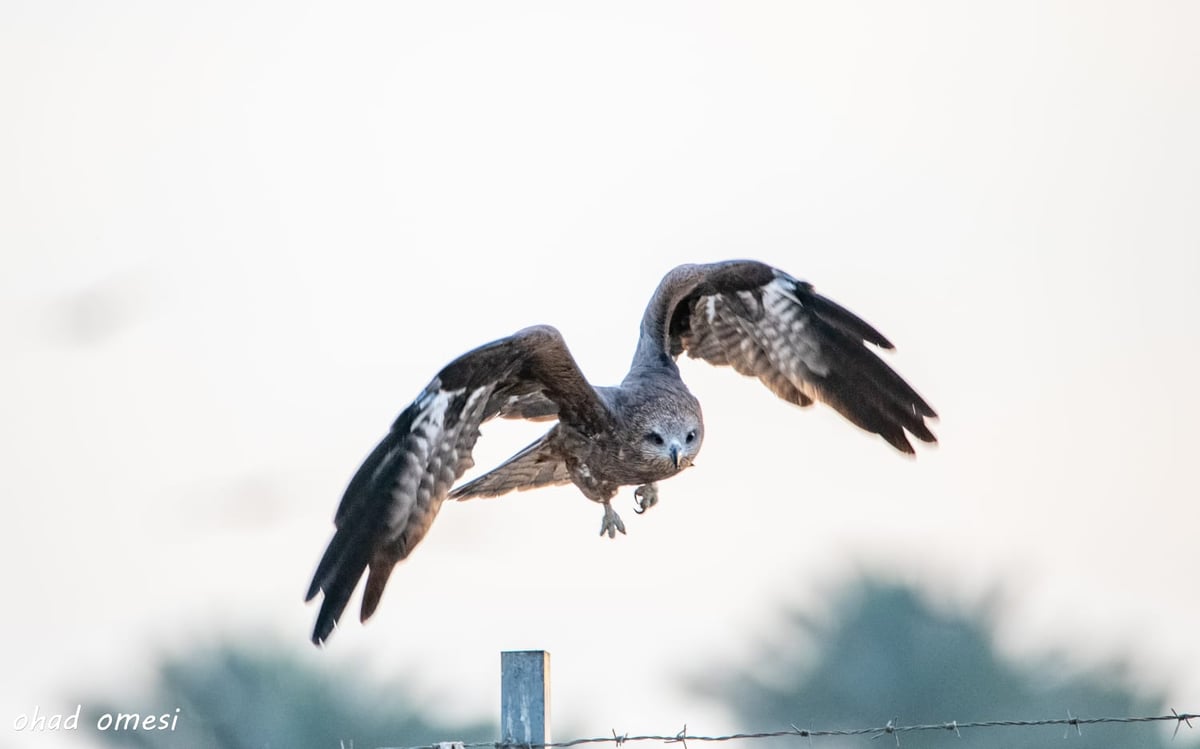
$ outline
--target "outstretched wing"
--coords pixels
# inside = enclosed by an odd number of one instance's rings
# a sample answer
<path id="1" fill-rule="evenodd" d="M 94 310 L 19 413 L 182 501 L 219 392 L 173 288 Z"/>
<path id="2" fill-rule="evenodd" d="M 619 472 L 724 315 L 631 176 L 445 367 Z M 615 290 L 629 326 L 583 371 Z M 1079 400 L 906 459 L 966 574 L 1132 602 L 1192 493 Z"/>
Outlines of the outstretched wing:
<path id="1" fill-rule="evenodd" d="M 651 336 L 655 348 L 673 358 L 684 352 L 713 364 L 730 366 L 742 374 L 756 377 L 781 398 L 801 406 L 823 401 L 861 428 L 877 434 L 901 452 L 914 453 L 906 432 L 925 442 L 937 442 L 924 419 L 937 417 L 935 412 L 924 399 L 877 355 L 873 347 L 892 349 L 892 344 L 868 323 L 831 300 L 816 293 L 810 284 L 756 261 L 731 261 L 706 265 L 681 266 L 664 278 L 643 320 L 643 337 Z"/>
<path id="2" fill-rule="evenodd" d="M 370 569 L 362 601 L 361 620 L 373 614 L 394 565 L 408 556 L 425 535 L 454 482 L 473 465 L 471 453 L 483 422 L 496 416 L 542 419 L 557 416 L 593 435 L 609 428 L 609 412 L 584 378 L 556 329 L 541 325 L 480 347 L 454 360 L 437 374 L 417 399 L 399 415 L 388 434 L 363 463 L 348 486 L 335 516 L 336 531 L 316 570 L 306 600 L 325 594 L 311 639 L 318 644 L 328 638 L 365 570 Z"/>

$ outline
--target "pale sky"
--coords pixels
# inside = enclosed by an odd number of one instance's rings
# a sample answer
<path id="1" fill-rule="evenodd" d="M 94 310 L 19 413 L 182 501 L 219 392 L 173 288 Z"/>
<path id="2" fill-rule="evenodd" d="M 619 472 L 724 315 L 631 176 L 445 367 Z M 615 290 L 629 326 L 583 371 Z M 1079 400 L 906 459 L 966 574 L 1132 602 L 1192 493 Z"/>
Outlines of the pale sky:
<path id="1" fill-rule="evenodd" d="M 552 652 L 554 721 L 585 733 L 756 730 L 678 690 L 681 676 L 748 656 L 791 601 L 813 602 L 864 568 L 918 583 L 955 603 L 1006 590 L 1001 644 L 1023 658 L 1064 649 L 1088 664 L 1122 654 L 1180 710 L 1200 707 L 1200 605 L 1190 584 L 1200 564 L 1198 488 L 1200 343 L 1200 4 L 1189 2 L 912 2 L 300 3 L 6 2 L 0 4 L 0 292 L 0 439 L 7 610 L 0 645 L 0 746 L 83 747 L 77 735 L 15 735 L 14 717 L 89 689 L 126 694 L 163 650 L 253 630 L 315 662 L 368 662 L 381 678 L 403 678 L 444 717 L 495 718 L 500 649 L 546 648 Z M 396 416 L 442 365 L 466 349 L 537 322 L 557 325 L 593 382 L 619 381 L 633 351 L 638 317 L 657 280 L 675 263 L 754 256 L 791 272 L 872 322 L 898 346 L 888 360 L 940 411 L 939 445 L 908 461 L 825 410 L 798 411 L 737 374 L 687 361 L 683 375 L 703 403 L 708 434 L 695 469 L 660 485 L 660 506 L 636 518 L 629 490 L 616 501 L 630 535 L 597 539 L 601 510 L 570 488 L 445 507 L 427 541 L 394 574 L 377 616 L 363 627 L 350 615 L 323 652 L 306 641 L 317 609 L 301 602 L 346 481 Z M 485 430 L 475 457 L 488 468 L 540 431 L 501 423 Z"/>

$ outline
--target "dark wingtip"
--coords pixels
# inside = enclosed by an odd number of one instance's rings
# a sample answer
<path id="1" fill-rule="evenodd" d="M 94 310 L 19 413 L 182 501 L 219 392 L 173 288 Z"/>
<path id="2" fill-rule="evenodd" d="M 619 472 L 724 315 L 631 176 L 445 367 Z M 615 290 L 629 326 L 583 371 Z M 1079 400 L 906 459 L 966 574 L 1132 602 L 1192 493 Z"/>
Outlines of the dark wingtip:
<path id="1" fill-rule="evenodd" d="M 346 570 L 360 570 L 366 565 L 359 566 L 352 560 L 350 564 L 342 568 L 341 573 L 327 583 L 325 576 L 318 575 L 315 579 L 307 600 L 312 600 L 317 592 L 321 592 L 323 597 L 314 628 L 312 638 L 313 644 L 322 645 L 335 628 L 347 605 L 361 576 L 361 571 L 347 575 Z"/>
<path id="2" fill-rule="evenodd" d="M 327 591 L 315 624 L 311 640 L 315 646 L 323 647 L 337 625 L 337 621 L 347 602 L 337 595 L 332 599 Z"/>
<path id="3" fill-rule="evenodd" d="M 886 350 L 891 350 L 895 348 L 889 339 L 860 317 L 834 301 L 815 292 L 811 284 L 803 281 L 795 281 L 795 292 L 802 303 L 824 321 L 843 332 Z"/>
<path id="4" fill-rule="evenodd" d="M 364 622 L 372 616 L 380 601 L 387 582 L 394 568 L 393 565 L 386 565 L 370 566 L 368 570 L 367 581 L 362 598 L 360 613 L 360 622 Z"/>
<path id="5" fill-rule="evenodd" d="M 329 640 L 329 636 L 334 630 L 335 624 L 330 622 L 328 627 L 322 627 L 322 623 L 318 622 L 317 627 L 312 630 L 312 643 L 320 648 L 325 648 L 325 640 Z"/>
<path id="6" fill-rule="evenodd" d="M 915 456 L 915 449 L 909 440 L 908 440 L 903 428 L 895 428 L 887 427 L 878 430 L 877 432 L 880 436 L 898 451 L 906 455 Z"/>
<path id="7" fill-rule="evenodd" d="M 917 418 L 903 426 L 917 438 L 923 442 L 928 443 L 937 443 L 936 437 L 922 419 Z"/>
<path id="8" fill-rule="evenodd" d="M 369 503 L 372 497 L 378 496 L 378 482 L 387 482 L 393 475 L 396 453 L 393 449 L 399 437 L 393 432 L 384 437 L 356 473 L 346 490 L 335 521 L 338 526 L 318 565 L 304 601 L 310 602 L 321 592 L 323 597 L 311 640 L 318 646 L 323 645 L 335 628 L 368 565 L 371 550 L 375 546 L 378 527 L 374 520 L 379 510 Z M 396 422 L 404 427 L 403 419 L 411 420 L 414 409 L 410 405 Z"/>

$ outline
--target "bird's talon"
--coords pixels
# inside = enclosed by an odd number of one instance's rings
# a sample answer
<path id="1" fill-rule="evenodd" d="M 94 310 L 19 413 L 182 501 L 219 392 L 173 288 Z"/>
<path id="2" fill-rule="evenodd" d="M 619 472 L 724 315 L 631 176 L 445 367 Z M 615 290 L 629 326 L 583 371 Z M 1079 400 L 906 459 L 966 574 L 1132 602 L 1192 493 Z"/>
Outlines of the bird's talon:
<path id="1" fill-rule="evenodd" d="M 658 503 L 657 486 L 652 483 L 637 487 L 634 492 L 636 508 L 635 506 L 635 513 L 640 515 Z"/>

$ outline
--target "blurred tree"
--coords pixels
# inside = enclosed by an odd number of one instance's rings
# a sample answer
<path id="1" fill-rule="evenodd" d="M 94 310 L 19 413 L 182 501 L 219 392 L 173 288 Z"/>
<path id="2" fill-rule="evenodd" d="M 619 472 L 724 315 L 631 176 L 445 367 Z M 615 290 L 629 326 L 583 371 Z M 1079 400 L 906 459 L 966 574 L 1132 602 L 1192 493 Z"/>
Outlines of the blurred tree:
<path id="1" fill-rule="evenodd" d="M 748 729 L 785 730 L 791 725 L 815 729 L 858 728 L 884 724 L 892 718 L 903 724 L 930 724 L 998 719 L 1044 719 L 1082 717 L 1153 715 L 1163 712 L 1161 695 L 1138 692 L 1119 668 L 1111 666 L 1086 673 L 1071 673 L 1063 658 L 1051 657 L 1038 669 L 1007 663 L 992 647 L 988 608 L 972 613 L 948 612 L 931 605 L 916 590 L 867 578 L 851 585 L 838 599 L 829 621 L 822 623 L 800 612 L 792 612 L 779 643 L 748 669 L 696 677 L 691 684 L 692 691 L 728 703 Z M 937 748 L 974 749 L 1040 747 L 1063 737 L 1064 727 L 992 728 L 962 733 L 962 739 L 949 731 L 905 735 L 900 745 Z M 1071 729 L 1072 747 L 1127 745 L 1165 747 L 1169 738 L 1159 727 L 1122 725 L 1084 726 L 1081 738 Z M 821 739 L 823 746 L 864 746 L 863 737 L 848 739 Z M 1194 745 L 1181 733 L 1173 747 Z"/>
<path id="2" fill-rule="evenodd" d="M 329 749 L 419 745 L 451 740 L 475 741 L 495 739 L 493 726 L 477 723 L 452 727 L 432 722 L 405 703 L 405 689 L 392 685 L 366 682 L 360 673 L 329 673 L 312 668 L 296 656 L 251 643 L 230 643 L 165 659 L 158 669 L 158 680 L 150 696 L 123 695 L 117 699 L 83 701 L 97 717 L 105 713 L 134 712 L 139 704 L 155 713 L 180 708 L 176 731 L 97 730 L 95 718 L 84 729 L 103 742 L 116 746 L 155 749 Z"/>

